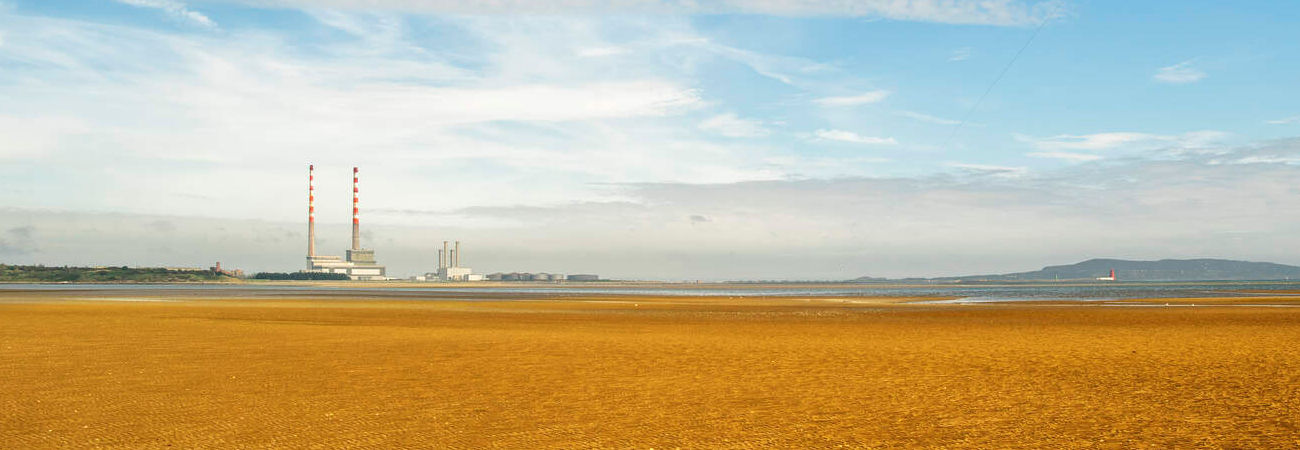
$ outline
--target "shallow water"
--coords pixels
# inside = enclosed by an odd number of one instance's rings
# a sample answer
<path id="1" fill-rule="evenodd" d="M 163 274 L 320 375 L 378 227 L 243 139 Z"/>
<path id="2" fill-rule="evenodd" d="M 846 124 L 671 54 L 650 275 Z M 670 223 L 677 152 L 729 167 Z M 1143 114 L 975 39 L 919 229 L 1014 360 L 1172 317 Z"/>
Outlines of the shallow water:
<path id="1" fill-rule="evenodd" d="M 950 297 L 954 299 L 936 301 L 949 303 L 1066 300 L 1101 301 L 1123 299 L 1140 299 L 1290 295 L 1300 290 L 1300 282 L 1249 282 L 1129 283 L 1120 282 L 1095 284 L 907 285 L 858 285 L 830 284 L 822 286 L 816 284 L 750 285 L 744 287 L 694 284 L 639 286 L 592 284 L 584 285 L 571 284 L 548 286 L 529 285 L 516 287 L 467 287 L 463 285 L 444 287 L 403 287 L 399 285 L 342 287 L 239 284 L 0 284 L 0 291 L 87 291 L 106 292 L 139 291 L 171 291 L 184 294 L 235 292 L 288 295 L 313 292 L 373 294 L 387 293 L 418 298 L 422 294 L 455 294 L 459 297 L 476 294 L 497 296 L 515 294 L 531 296 L 597 295 L 747 297 L 767 296 L 784 297 L 834 296 L 839 297 Z"/>

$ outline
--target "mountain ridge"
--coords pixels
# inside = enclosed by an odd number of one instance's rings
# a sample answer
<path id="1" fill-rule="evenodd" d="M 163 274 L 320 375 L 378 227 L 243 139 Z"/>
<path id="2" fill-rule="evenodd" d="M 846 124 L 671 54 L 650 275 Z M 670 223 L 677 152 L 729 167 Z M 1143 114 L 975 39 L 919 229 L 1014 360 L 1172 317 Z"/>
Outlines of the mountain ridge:
<path id="1" fill-rule="evenodd" d="M 1115 269 L 1117 281 L 1241 281 L 1300 280 L 1300 267 L 1275 263 L 1209 258 L 1185 259 L 1137 260 L 1127 260 L 1111 258 L 1095 258 L 1072 264 L 1046 266 L 1039 270 L 1033 271 L 999 274 L 925 278 L 908 278 L 903 280 L 945 281 L 950 282 L 985 281 L 1096 281 L 1100 277 L 1107 277 L 1110 270 Z M 851 281 L 868 282 L 882 280 L 874 277 L 860 277 Z"/>

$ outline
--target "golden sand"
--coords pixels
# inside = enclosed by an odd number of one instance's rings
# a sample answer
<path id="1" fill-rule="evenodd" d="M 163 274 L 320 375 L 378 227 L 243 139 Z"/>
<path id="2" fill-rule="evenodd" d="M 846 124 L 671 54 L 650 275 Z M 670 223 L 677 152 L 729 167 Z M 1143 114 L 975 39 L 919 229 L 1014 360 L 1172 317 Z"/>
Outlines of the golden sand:
<path id="1" fill-rule="evenodd" d="M 1033 446 L 1294 447 L 1300 444 L 1300 309 L 1238 306 L 1148 308 L 1087 305 L 901 305 L 882 300 L 852 303 L 837 299 L 703 299 L 623 297 L 520 301 L 307 300 L 252 298 L 155 302 L 61 300 L 69 294 L 0 294 L 0 448 L 273 446 L 278 447 L 723 447 Z M 74 294 L 84 299 L 159 300 L 147 293 L 95 292 Z"/>

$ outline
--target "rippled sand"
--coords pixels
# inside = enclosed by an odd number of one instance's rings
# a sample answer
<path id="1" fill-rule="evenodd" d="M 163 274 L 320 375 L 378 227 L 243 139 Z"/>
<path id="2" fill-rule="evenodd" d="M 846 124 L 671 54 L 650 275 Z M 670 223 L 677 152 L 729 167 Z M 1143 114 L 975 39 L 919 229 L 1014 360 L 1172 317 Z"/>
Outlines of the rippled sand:
<path id="1" fill-rule="evenodd" d="M 166 294 L 86 292 L 0 295 L 0 448 L 280 446 L 292 447 L 393 446 L 472 447 L 697 447 L 1044 446 L 1207 446 L 1296 447 L 1300 440 L 1300 309 L 1242 306 L 1134 308 L 1057 304 L 1007 305 L 917 305 L 879 299 L 734 299 L 625 297 L 515 301 L 397 301 L 389 299 L 240 299 L 170 298 Z"/>

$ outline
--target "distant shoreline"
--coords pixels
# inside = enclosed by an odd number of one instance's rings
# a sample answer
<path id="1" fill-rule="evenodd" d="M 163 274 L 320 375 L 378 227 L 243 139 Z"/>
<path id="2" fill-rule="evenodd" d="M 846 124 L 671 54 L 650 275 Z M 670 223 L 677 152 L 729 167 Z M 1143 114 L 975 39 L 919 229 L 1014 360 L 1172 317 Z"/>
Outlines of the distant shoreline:
<path id="1" fill-rule="evenodd" d="M 751 289 L 790 287 L 848 288 L 873 287 L 882 288 L 905 287 L 931 287 L 935 288 L 1041 286 L 1076 287 L 1193 285 L 1215 285 L 1300 284 L 1299 279 L 1218 280 L 1101 281 L 1079 280 L 1044 280 L 932 281 L 863 282 L 843 281 L 729 281 L 707 282 L 640 280 L 609 281 L 603 280 L 595 282 L 581 281 L 554 282 L 540 281 L 460 281 L 440 282 L 397 280 L 266 280 L 230 278 L 218 280 L 169 281 L 108 280 L 100 281 L 52 281 L 35 279 L 25 280 L 0 280 L 0 285 L 30 284 L 35 285 L 202 285 L 339 286 L 390 287 L 396 288 L 411 287 L 499 288 L 504 287 L 580 287 L 599 288 L 660 286 L 699 289 Z"/>

